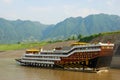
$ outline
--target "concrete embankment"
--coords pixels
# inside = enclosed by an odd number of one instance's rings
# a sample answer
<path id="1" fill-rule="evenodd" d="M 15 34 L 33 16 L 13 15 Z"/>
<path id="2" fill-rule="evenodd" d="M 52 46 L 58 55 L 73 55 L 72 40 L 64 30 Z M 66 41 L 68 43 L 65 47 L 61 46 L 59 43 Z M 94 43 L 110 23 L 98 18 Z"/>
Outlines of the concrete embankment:
<path id="1" fill-rule="evenodd" d="M 114 51 L 114 55 L 112 59 L 111 66 L 113 68 L 120 68 L 120 42 L 116 42 L 118 43 L 115 43 Z"/>

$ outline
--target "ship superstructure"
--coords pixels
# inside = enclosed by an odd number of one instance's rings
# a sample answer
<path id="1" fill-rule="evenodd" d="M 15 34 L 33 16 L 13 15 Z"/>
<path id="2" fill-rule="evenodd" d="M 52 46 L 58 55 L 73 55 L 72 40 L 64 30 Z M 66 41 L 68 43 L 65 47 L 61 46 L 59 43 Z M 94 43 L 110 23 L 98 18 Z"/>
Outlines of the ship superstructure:
<path id="1" fill-rule="evenodd" d="M 92 44 L 78 43 L 74 43 L 72 46 L 63 48 L 59 47 L 52 50 L 45 50 L 41 49 L 41 50 L 34 49 L 26 50 L 26 52 L 22 57 L 21 59 L 15 59 L 22 65 L 31 66 L 44 67 L 61 68 L 80 68 L 82 67 L 83 69 L 86 68 L 86 67 L 95 69 L 103 67 L 109 67 L 112 59 L 113 51 L 114 44 L 108 43 L 100 43 Z"/>

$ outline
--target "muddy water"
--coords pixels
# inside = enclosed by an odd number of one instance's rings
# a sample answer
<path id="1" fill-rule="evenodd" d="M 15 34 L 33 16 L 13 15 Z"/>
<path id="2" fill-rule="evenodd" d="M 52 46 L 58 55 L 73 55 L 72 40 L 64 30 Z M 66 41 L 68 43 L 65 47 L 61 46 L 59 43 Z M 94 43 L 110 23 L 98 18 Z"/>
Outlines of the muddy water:
<path id="1" fill-rule="evenodd" d="M 29 67 L 20 66 L 17 64 L 16 63 L 14 59 L 20 56 L 21 55 L 17 53 L 21 53 L 23 51 L 9 51 L 11 52 L 6 52 L 0 53 L 0 80 L 120 80 L 120 69 L 110 69 L 109 72 L 103 72 L 96 74 L 98 73 L 93 73 L 81 72 L 71 71 L 61 70 L 45 69 L 41 68 Z M 16 55 L 17 54 L 19 55 Z"/>

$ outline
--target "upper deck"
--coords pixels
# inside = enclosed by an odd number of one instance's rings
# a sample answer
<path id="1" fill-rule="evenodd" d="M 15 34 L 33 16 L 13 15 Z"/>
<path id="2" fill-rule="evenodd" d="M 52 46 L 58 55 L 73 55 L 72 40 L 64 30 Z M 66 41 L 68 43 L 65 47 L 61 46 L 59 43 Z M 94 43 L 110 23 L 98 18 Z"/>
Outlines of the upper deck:
<path id="1" fill-rule="evenodd" d="M 83 45 L 79 44 L 78 46 L 78 44 L 73 46 L 73 45 L 66 49 L 64 48 L 59 48 L 51 50 L 44 50 L 42 49 L 38 51 L 39 50 L 34 50 L 32 53 L 28 54 L 28 53 L 24 55 L 29 56 L 30 55 L 35 56 L 39 55 L 40 56 L 56 56 L 63 57 L 61 56 L 66 57 L 76 52 L 95 52 L 100 51 L 104 49 L 104 50 L 107 49 L 113 49 L 114 44 L 106 43 L 98 43 L 96 44 L 83 44 L 85 45 L 81 44 Z"/>

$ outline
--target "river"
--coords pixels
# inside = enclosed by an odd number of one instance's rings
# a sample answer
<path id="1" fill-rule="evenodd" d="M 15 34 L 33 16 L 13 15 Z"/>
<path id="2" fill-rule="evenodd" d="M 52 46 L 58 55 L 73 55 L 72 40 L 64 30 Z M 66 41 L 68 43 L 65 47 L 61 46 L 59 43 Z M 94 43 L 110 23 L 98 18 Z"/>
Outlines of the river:
<path id="1" fill-rule="evenodd" d="M 0 80 L 120 80 L 120 69 L 109 69 L 109 71 L 108 72 L 94 73 L 83 72 L 77 71 L 73 71 L 61 70 L 47 69 L 43 68 L 29 67 L 21 66 L 16 63 L 15 58 L 21 57 L 20 56 L 23 51 L 10 51 L 8 52 L 1 52 L 0 55 Z M 16 55 L 17 54 L 19 55 Z"/>

